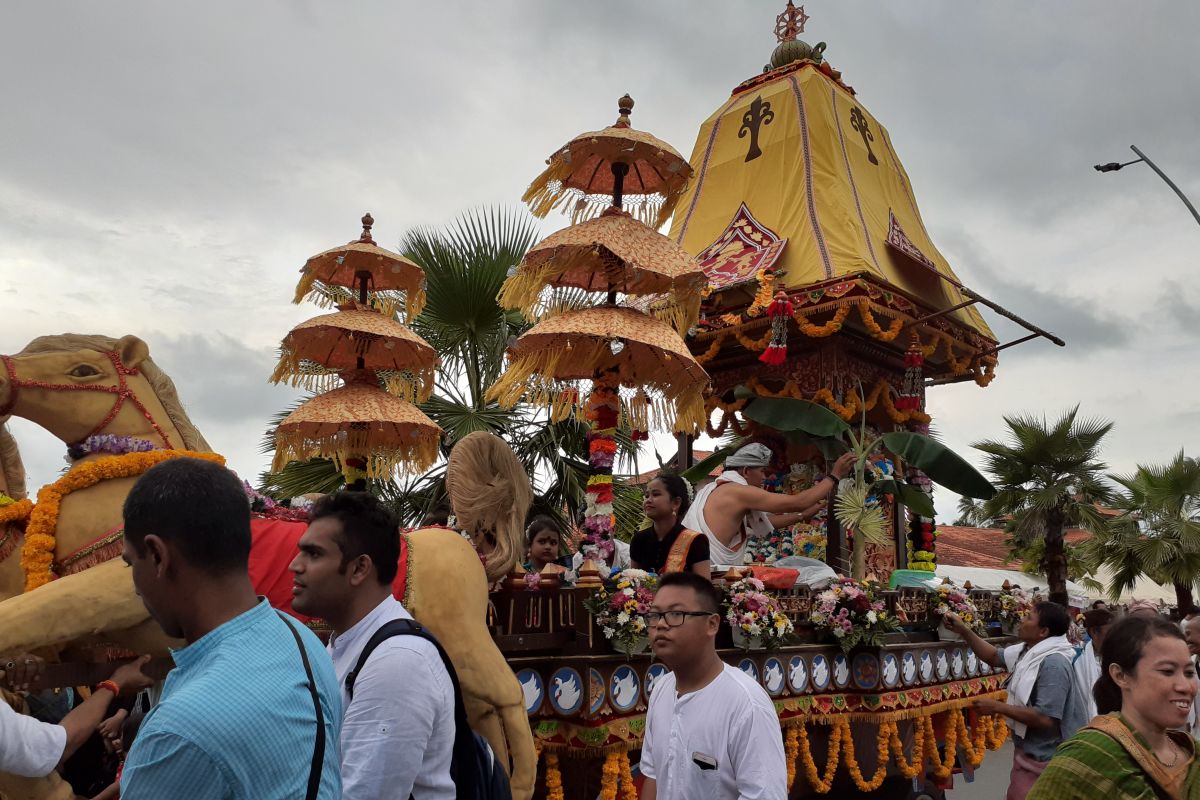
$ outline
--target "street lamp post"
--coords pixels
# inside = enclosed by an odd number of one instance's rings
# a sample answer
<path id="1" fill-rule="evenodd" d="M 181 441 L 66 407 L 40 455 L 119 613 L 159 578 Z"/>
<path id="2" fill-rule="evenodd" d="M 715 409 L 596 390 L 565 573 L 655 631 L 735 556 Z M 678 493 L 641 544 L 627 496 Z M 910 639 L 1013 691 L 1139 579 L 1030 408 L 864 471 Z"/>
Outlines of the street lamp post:
<path id="1" fill-rule="evenodd" d="M 1095 165 L 1094 169 L 1100 172 L 1114 172 L 1132 164 L 1143 162 L 1156 172 L 1177 195 L 1189 210 L 1198 223 L 1200 223 L 1200 214 L 1187 197 L 1173 181 L 1136 146 L 1130 145 L 1131 149 L 1140 157 L 1132 161 L 1123 163 L 1113 162 Z"/>

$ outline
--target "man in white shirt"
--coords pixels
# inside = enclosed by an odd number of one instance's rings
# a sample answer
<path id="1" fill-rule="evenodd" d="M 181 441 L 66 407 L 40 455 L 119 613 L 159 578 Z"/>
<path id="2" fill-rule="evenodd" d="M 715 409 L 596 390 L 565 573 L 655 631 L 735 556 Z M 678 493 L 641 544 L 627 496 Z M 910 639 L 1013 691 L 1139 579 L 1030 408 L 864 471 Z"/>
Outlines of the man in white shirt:
<path id="1" fill-rule="evenodd" d="M 1078 690 L 1086 709 L 1085 719 L 1089 720 L 1098 714 L 1093 694 L 1093 687 L 1101 675 L 1101 649 L 1109 626 L 1113 621 L 1113 615 L 1104 608 L 1090 610 L 1084 614 L 1084 625 L 1091 639 L 1073 661 L 1073 669 Z"/>
<path id="2" fill-rule="evenodd" d="M 59 724 L 46 723 L 18 713 L 4 700 L 0 698 L 0 772 L 31 778 L 45 777 L 73 754 L 95 731 L 106 716 L 111 701 L 119 694 L 132 694 L 150 686 L 154 682 L 141 672 L 141 666 L 149 660 L 148 656 L 118 668 L 109 680 L 101 683 L 86 700 L 65 716 Z M 24 655 L 0 660 L 0 684 L 9 689 L 24 689 L 37 684 L 40 677 L 42 661 L 34 656 Z"/>
<path id="3" fill-rule="evenodd" d="M 434 644 L 417 636 L 403 635 L 386 639 L 376 648 L 354 680 L 353 695 L 346 691 L 346 680 L 371 636 L 388 621 L 413 618 L 392 595 L 400 550 L 398 521 L 376 498 L 364 492 L 342 492 L 319 499 L 312 508 L 309 527 L 299 541 L 299 553 L 289 567 L 294 574 L 293 607 L 300 613 L 324 619 L 334 629 L 328 647 L 343 694 L 344 713 L 340 744 L 344 800 L 453 800 L 457 794 L 450 770 L 455 733 L 454 687 Z"/>
<path id="4" fill-rule="evenodd" d="M 648 708 L 640 768 L 646 778 L 640 800 L 786 800 L 787 774 L 781 729 L 775 710 L 765 690 L 742 671 L 724 663 L 716 654 L 715 641 L 720 619 L 720 599 L 711 582 L 689 571 L 664 575 L 648 616 L 654 654 L 672 671 L 656 680 Z"/>
<path id="5" fill-rule="evenodd" d="M 705 534 L 709 539 L 712 565 L 742 565 L 748 539 L 768 537 L 775 529 L 791 526 L 817 513 L 840 480 L 848 476 L 854 466 L 854 455 L 848 452 L 834 462 L 828 475 L 812 487 L 794 495 L 770 492 L 762 488 L 772 457 L 772 451 L 762 443 L 751 443 L 742 447 L 726 459 L 723 472 L 716 480 L 700 489 L 683 519 L 683 526 Z"/>

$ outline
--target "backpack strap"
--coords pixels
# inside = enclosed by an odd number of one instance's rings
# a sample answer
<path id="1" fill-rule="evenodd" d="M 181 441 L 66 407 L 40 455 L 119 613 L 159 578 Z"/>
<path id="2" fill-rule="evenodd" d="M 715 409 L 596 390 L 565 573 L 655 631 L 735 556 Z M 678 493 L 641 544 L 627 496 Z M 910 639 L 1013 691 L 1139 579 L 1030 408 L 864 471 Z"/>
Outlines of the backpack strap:
<path id="1" fill-rule="evenodd" d="M 663 568 L 663 574 L 674 572 L 683 572 L 686 568 L 687 556 L 693 541 L 702 534 L 692 530 L 684 528 L 678 535 L 669 552 Z"/>
<path id="2" fill-rule="evenodd" d="M 455 737 L 454 741 L 451 774 L 460 796 L 472 796 L 463 792 L 468 774 L 465 758 L 473 754 L 474 736 L 468 720 L 456 671 L 449 657 L 440 643 L 433 634 L 412 619 L 397 619 L 388 622 L 375 631 L 364 647 L 353 670 L 347 674 L 344 683 L 348 696 L 352 702 L 355 682 L 374 650 L 383 642 L 395 636 L 411 635 L 424 639 L 434 645 L 451 682 L 454 696 Z"/>
<path id="3" fill-rule="evenodd" d="M 306 795 L 306 800 L 316 800 L 319 794 L 326 744 L 326 735 L 323 712 L 307 652 L 302 639 L 296 628 L 288 621 L 288 617 L 282 612 L 277 612 L 293 636 L 299 649 L 308 682 L 308 686 L 315 711 L 317 731 L 311 763 Z"/>

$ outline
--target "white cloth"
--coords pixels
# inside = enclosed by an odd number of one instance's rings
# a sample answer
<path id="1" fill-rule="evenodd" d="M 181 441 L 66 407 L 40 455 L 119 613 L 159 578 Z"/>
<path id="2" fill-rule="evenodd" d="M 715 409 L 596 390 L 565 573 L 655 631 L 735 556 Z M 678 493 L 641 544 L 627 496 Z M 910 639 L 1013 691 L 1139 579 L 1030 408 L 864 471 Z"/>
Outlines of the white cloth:
<path id="1" fill-rule="evenodd" d="M 419 800 L 454 800 L 456 794 L 450 771 L 455 731 L 453 686 L 434 644 L 415 636 L 397 636 L 380 643 L 357 677 L 352 701 L 345 690 L 345 677 L 354 668 L 363 649 L 373 633 L 392 619 L 413 619 L 401 603 L 389 596 L 354 626 L 330 640 L 328 647 L 342 692 L 344 713 L 340 741 L 343 800 L 406 800 L 411 796 Z"/>
<path id="2" fill-rule="evenodd" d="M 769 517 L 765 512 L 753 510 L 746 513 L 739 530 L 731 541 L 731 548 L 724 545 L 712 531 L 705 517 L 705 508 L 710 497 L 717 488 L 725 484 L 732 483 L 748 485 L 744 477 L 735 471 L 726 470 L 713 482 L 700 489 L 684 518 L 683 526 L 706 535 L 710 543 L 710 559 L 713 565 L 738 566 L 743 563 L 746 546 L 749 538 L 764 538 L 770 536 L 774 529 Z"/>
<path id="3" fill-rule="evenodd" d="M 45 723 L 17 712 L 0 699 L 0 773 L 7 773 L 30 778 L 39 778 L 50 774 L 55 768 L 65 752 L 67 741 L 67 730 L 60 725 Z"/>
<path id="4" fill-rule="evenodd" d="M 784 800 L 787 796 L 787 771 L 780 725 L 773 705 L 764 689 L 740 670 L 726 663 L 721 673 L 704 688 L 681 696 L 677 695 L 674 673 L 667 673 L 655 682 L 648 709 L 640 766 L 642 774 L 656 781 L 656 800 Z M 694 759 L 698 757 L 716 762 L 716 769 L 701 769 Z"/>
<path id="5" fill-rule="evenodd" d="M 726 459 L 725 464 L 726 468 L 751 467 L 764 467 L 768 466 L 772 457 L 771 449 L 760 443 L 751 443 L 742 447 Z"/>
<path id="6" fill-rule="evenodd" d="M 1007 687 L 1009 692 L 1008 703 L 1018 706 L 1027 706 L 1035 685 L 1041 664 L 1049 656 L 1054 654 L 1063 655 L 1070 664 L 1075 655 L 1076 651 L 1065 635 L 1048 637 L 1022 653 L 1024 645 L 1016 645 L 1005 648 L 1003 655 L 1006 667 L 1012 673 Z M 1009 725 L 1016 736 L 1025 737 L 1027 728 L 1025 724 L 1009 719 Z"/>
<path id="7" fill-rule="evenodd" d="M 1095 653 L 1093 641 L 1089 641 L 1075 660 L 1073 665 L 1076 687 L 1082 698 L 1086 709 L 1086 716 L 1089 721 L 1098 714 L 1092 689 L 1101 676 L 1101 668 L 1099 656 Z"/>
<path id="8" fill-rule="evenodd" d="M 613 566 L 622 570 L 631 568 L 630 551 L 630 545 L 621 540 L 613 537 L 614 551 L 614 562 Z M 572 558 L 572 570 L 577 574 L 583 563 L 583 553 L 580 551 L 574 554 Z"/>

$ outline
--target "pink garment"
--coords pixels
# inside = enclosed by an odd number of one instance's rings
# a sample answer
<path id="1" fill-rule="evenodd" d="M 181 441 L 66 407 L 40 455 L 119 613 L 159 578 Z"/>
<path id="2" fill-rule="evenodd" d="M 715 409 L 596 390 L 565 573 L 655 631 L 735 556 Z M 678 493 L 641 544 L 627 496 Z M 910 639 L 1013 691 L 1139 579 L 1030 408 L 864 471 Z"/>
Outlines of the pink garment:
<path id="1" fill-rule="evenodd" d="M 1047 766 L 1049 762 L 1038 761 L 1024 754 L 1020 749 L 1014 748 L 1014 756 L 1009 785 L 1006 796 L 1006 800 L 1024 800 L 1032 788 L 1037 779 Z"/>

